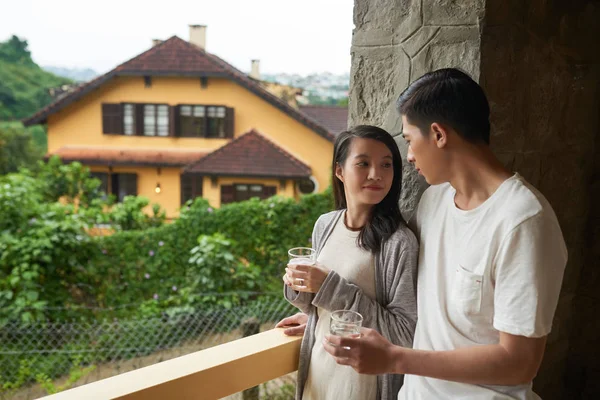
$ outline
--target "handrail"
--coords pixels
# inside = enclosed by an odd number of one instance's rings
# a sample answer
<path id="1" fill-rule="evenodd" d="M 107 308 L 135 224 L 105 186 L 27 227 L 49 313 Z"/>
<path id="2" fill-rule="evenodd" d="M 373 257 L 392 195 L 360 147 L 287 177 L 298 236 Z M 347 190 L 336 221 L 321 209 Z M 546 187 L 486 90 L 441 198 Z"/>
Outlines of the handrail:
<path id="1" fill-rule="evenodd" d="M 284 335 L 282 329 L 274 329 L 251 336 L 122 374 L 68 390 L 43 398 L 47 400 L 89 400 L 124 399 L 129 400 L 200 399 L 205 400 L 218 399 L 244 390 L 297 370 L 301 337 L 289 337 Z"/>

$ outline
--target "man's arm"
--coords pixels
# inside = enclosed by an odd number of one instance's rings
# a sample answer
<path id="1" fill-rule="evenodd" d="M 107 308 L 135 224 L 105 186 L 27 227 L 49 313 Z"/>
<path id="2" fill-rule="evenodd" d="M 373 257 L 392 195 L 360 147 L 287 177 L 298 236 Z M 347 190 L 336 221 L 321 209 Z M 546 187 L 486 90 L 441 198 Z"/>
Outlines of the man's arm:
<path id="1" fill-rule="evenodd" d="M 500 344 L 476 346 L 447 351 L 421 351 L 394 346 L 374 330 L 364 329 L 360 338 L 345 338 L 334 336 L 327 336 L 324 345 L 325 349 L 336 358 L 338 364 L 351 366 L 360 373 L 369 374 L 379 374 L 388 373 L 417 375 L 446 380 L 474 384 L 505 385 L 516 385 L 530 383 L 536 375 L 544 355 L 546 338 L 528 338 L 500 332 Z"/>

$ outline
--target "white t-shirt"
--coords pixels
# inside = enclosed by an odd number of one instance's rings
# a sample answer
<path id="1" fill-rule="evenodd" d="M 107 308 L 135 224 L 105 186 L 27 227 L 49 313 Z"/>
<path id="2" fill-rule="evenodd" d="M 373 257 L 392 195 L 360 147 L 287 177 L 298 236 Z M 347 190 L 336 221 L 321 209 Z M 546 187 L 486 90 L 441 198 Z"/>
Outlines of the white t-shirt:
<path id="1" fill-rule="evenodd" d="M 318 319 L 315 331 L 315 343 L 312 350 L 308 374 L 303 393 L 303 400 L 326 400 L 333 399 L 356 400 L 375 400 L 377 396 L 377 377 L 373 375 L 359 375 L 352 367 L 338 365 L 333 357 L 326 352 L 322 344 L 324 335 L 329 334 L 330 316 L 332 310 L 317 308 Z M 325 266 L 359 287 L 368 297 L 376 299 L 375 284 L 375 268 L 373 254 L 358 247 L 356 241 L 359 233 L 348 230 L 345 226 L 341 216 L 319 255 L 318 261 Z"/>
<path id="2" fill-rule="evenodd" d="M 503 183 L 489 199 L 473 210 L 464 211 L 457 208 L 454 201 L 455 191 L 448 183 L 427 188 L 420 202 L 413 223 L 420 245 L 418 283 L 418 318 L 414 343 L 414 349 L 442 351 L 472 346 L 499 343 L 499 332 L 528 337 L 543 337 L 549 334 L 557 304 L 567 257 L 567 251 L 557 219 L 547 200 L 520 176 L 516 174 Z M 404 385 L 399 395 L 401 400 L 458 399 L 537 399 L 531 388 L 531 384 L 516 386 L 471 385 L 406 374 Z"/>

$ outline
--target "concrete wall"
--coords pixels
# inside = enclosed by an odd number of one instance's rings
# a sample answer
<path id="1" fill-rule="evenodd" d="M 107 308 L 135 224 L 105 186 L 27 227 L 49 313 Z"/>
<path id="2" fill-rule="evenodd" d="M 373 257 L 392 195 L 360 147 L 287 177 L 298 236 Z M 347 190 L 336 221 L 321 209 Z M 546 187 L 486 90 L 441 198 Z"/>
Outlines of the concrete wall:
<path id="1" fill-rule="evenodd" d="M 600 223 L 600 138 L 599 119 L 600 103 L 599 71 L 600 3 L 590 0 L 575 0 L 567 2 L 530 0 L 355 0 L 349 116 L 349 124 L 368 123 L 379 125 L 396 135 L 401 131 L 401 124 L 395 109 L 395 99 L 408 84 L 426 72 L 443 67 L 459 67 L 479 81 L 488 95 L 492 111 L 492 148 L 507 167 L 520 173 L 543 192 L 556 210 L 569 250 L 570 257 L 565 276 L 561 297 L 543 366 L 535 382 L 536 391 L 545 399 L 573 399 L 600 396 L 598 358 L 600 351 Z M 405 215 L 410 215 L 424 187 L 410 167 L 405 167 L 404 192 L 401 205 Z M 406 154 L 406 146 L 400 138 L 401 153 Z"/>
<path id="2" fill-rule="evenodd" d="M 592 344 L 592 338 L 600 336 L 599 296 L 583 287 L 591 285 L 598 292 L 600 281 L 591 279 L 600 269 L 599 258 L 590 255 L 591 229 L 592 182 L 594 171 L 594 147 L 599 131 L 599 49 L 597 41 L 600 36 L 600 4 L 590 1 L 559 2 L 487 0 L 481 39 L 480 81 L 490 99 L 492 114 L 492 148 L 508 167 L 521 173 L 546 196 L 556 211 L 569 251 L 569 258 L 553 329 L 549 338 L 544 363 L 535 382 L 536 390 L 546 398 L 591 398 L 592 370 L 599 379 L 598 369 L 593 367 L 591 353 L 600 353 L 600 344 Z"/>

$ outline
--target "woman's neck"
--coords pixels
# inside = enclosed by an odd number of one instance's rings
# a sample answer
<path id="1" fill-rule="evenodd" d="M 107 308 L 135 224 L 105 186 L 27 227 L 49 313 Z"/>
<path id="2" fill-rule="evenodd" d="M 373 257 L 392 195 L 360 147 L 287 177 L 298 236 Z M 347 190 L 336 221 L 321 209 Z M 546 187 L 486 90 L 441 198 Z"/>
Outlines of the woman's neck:
<path id="1" fill-rule="evenodd" d="M 359 229 L 366 225 L 369 219 L 373 205 L 360 205 L 348 204 L 344 217 L 344 221 L 346 225 L 349 229 Z"/>

